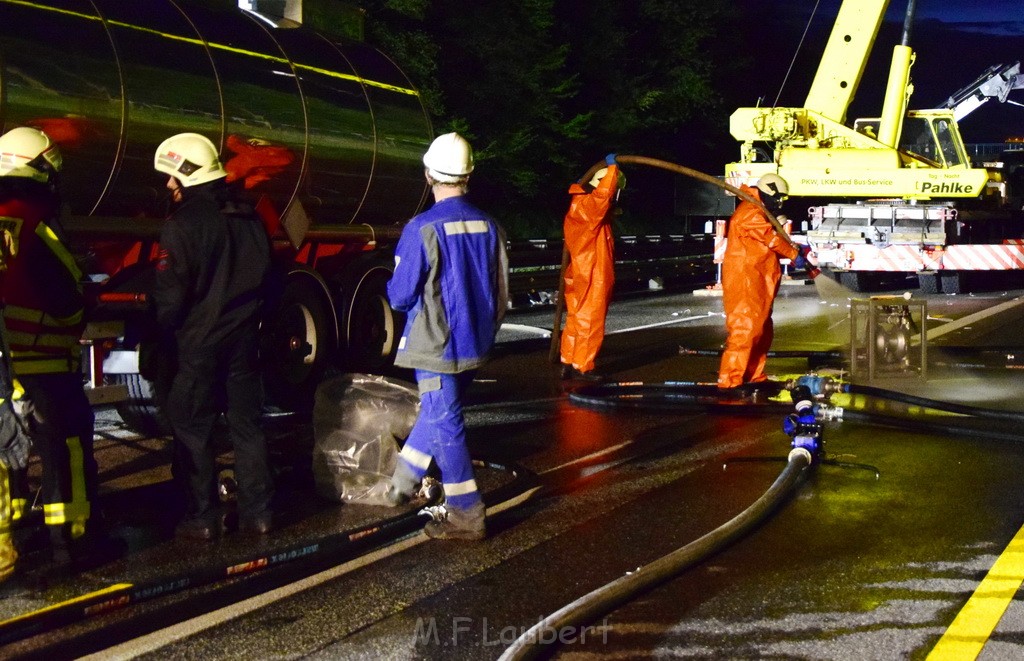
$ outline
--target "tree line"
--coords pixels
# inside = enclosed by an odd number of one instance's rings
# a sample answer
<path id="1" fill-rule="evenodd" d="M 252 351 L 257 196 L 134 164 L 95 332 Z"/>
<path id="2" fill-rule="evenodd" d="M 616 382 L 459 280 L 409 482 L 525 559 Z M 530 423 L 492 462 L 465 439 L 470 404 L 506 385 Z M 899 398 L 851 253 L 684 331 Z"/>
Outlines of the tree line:
<path id="1" fill-rule="evenodd" d="M 568 185 L 609 152 L 645 155 L 704 169 L 716 175 L 732 153 L 722 154 L 723 143 L 736 150 L 728 135 L 729 88 L 753 60 L 743 49 L 745 25 L 735 2 L 720 0 L 525 0 L 506 2 L 451 0 L 363 0 L 367 40 L 394 58 L 421 92 L 438 134 L 457 130 L 474 144 L 478 166 L 472 182 L 473 194 L 518 238 L 560 235 Z M 671 213 L 671 182 L 653 173 L 629 173 L 623 224 L 648 225 Z"/>

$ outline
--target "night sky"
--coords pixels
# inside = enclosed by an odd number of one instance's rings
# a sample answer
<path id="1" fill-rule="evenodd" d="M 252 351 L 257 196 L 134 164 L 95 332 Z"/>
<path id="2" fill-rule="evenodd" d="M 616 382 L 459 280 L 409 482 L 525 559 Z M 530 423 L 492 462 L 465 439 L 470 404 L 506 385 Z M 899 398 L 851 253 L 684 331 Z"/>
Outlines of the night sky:
<path id="1" fill-rule="evenodd" d="M 1024 3 L 1020 0 L 915 0 L 915 13 L 917 20 L 935 19 L 955 26 L 959 29 L 1000 34 L 1011 34 L 1024 35 Z M 785 3 L 806 17 L 817 3 L 819 16 L 835 17 L 842 0 L 791 0 Z M 887 20 L 902 22 L 907 6 L 907 0 L 892 0 L 887 13 Z"/>
<path id="2" fill-rule="evenodd" d="M 917 0 L 910 45 L 918 56 L 911 72 L 914 89 L 910 108 L 936 107 L 952 94 L 973 81 L 990 66 L 1024 61 L 1024 0 Z M 751 1 L 750 6 L 758 9 L 770 24 L 765 38 L 776 45 L 770 71 L 765 70 L 757 91 L 770 104 L 781 92 L 780 105 L 802 105 L 842 0 L 821 0 L 802 46 L 800 40 L 816 2 L 812 0 L 791 0 L 784 3 Z M 880 110 L 893 45 L 899 44 L 907 4 L 906 0 L 894 0 L 890 5 L 847 119 L 877 115 Z M 961 131 L 966 142 L 999 142 L 1009 138 L 1024 137 L 1024 107 L 990 101 L 961 122 Z M 1024 89 L 1011 93 L 1010 99 L 1024 104 Z M 793 68 L 785 78 L 792 59 Z M 769 66 L 762 58 L 761 66 Z"/>

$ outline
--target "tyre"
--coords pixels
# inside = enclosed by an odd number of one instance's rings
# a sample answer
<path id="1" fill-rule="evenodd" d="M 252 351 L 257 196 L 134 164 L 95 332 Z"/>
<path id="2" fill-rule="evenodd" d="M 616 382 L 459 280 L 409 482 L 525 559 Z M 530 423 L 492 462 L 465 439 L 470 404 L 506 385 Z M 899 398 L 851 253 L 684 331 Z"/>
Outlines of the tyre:
<path id="1" fill-rule="evenodd" d="M 965 293 L 964 280 L 961 273 L 954 271 L 943 271 L 940 275 L 942 293 L 947 294 L 958 294 Z"/>
<path id="2" fill-rule="evenodd" d="M 286 410 L 308 410 L 312 408 L 315 390 L 336 353 L 336 326 L 333 309 L 326 293 L 317 279 L 311 276 L 293 278 L 287 283 L 276 310 L 267 316 L 261 343 L 261 357 L 264 367 L 264 384 L 269 404 Z"/>
<path id="3" fill-rule="evenodd" d="M 346 345 L 345 371 L 381 374 L 392 368 L 405 321 L 405 315 L 393 310 L 389 304 L 386 288 L 392 272 L 386 267 L 379 265 L 371 267 L 352 281 L 352 285 L 347 288 L 349 298 L 345 328 Z"/>
<path id="4" fill-rule="evenodd" d="M 128 399 L 116 404 L 116 409 L 122 420 L 129 428 L 146 437 L 171 436 L 171 427 L 155 399 L 153 384 L 137 373 L 126 373 L 124 374 L 108 374 L 103 377 L 108 384 L 126 385 L 128 392 Z"/>
<path id="5" fill-rule="evenodd" d="M 839 273 L 839 282 L 844 288 L 853 292 L 862 292 L 864 289 L 864 282 L 861 272 L 853 271 L 845 271 Z"/>
<path id="6" fill-rule="evenodd" d="M 936 294 L 940 293 L 941 289 L 940 279 L 938 274 L 934 272 L 930 272 L 926 273 L 922 272 L 918 274 L 918 288 L 922 294 Z"/>

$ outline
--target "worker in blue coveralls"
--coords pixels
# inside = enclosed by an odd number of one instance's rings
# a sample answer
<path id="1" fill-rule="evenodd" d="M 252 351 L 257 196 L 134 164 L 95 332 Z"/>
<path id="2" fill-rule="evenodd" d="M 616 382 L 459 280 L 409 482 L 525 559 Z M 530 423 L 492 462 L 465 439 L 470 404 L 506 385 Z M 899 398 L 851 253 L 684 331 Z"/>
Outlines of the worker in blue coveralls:
<path id="1" fill-rule="evenodd" d="M 420 413 L 400 454 L 387 497 L 395 506 L 409 501 L 433 459 L 439 468 L 446 501 L 423 530 L 430 538 L 476 540 L 486 537 L 485 510 L 474 476 L 466 442 L 462 398 L 477 369 L 485 362 L 508 304 L 508 270 L 504 231 L 494 220 L 467 200 L 468 180 L 474 166 L 472 148 L 462 136 L 451 132 L 435 139 L 424 156 L 425 174 L 436 203 L 428 210 L 414 217 L 404 228 L 396 249 L 396 268 L 388 286 L 390 305 L 408 316 L 395 361 L 396 366 L 414 368 L 420 396 Z"/>

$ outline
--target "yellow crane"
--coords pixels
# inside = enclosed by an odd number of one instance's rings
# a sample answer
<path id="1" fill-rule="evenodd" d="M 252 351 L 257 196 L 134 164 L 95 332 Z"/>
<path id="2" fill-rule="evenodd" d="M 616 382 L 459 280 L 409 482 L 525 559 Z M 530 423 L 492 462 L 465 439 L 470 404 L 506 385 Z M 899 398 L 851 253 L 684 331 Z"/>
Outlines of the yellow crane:
<path id="1" fill-rule="evenodd" d="M 1006 102 L 1006 92 L 1019 86 L 1019 67 L 994 67 L 985 73 L 990 86 L 1002 83 L 996 92 L 976 80 L 973 91 L 942 108 L 907 110 L 913 89 L 909 74 L 916 55 L 908 44 L 915 2 L 909 1 L 901 43 L 894 45 L 881 114 L 847 123 L 847 112 L 859 85 L 890 0 L 845 0 L 842 4 L 803 107 L 750 107 L 737 109 L 730 118 L 730 132 L 741 144 L 739 160 L 724 166 L 727 183 L 752 185 L 764 173 L 776 172 L 788 181 L 791 197 L 832 198 L 835 202 L 810 209 L 807 239 L 816 248 L 821 264 L 840 274 L 852 274 L 840 280 L 856 289 L 860 272 L 918 272 L 923 288 L 959 290 L 961 272 L 973 270 L 1024 270 L 1024 247 L 1009 240 L 1022 234 L 1009 213 L 1000 218 L 968 214 L 964 208 L 996 195 L 1002 188 L 988 169 L 972 165 L 956 120 L 978 106 L 979 90 Z M 773 147 L 770 153 L 758 147 L 765 143 Z"/>

